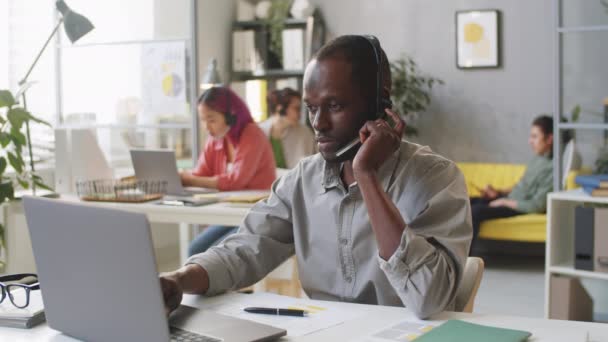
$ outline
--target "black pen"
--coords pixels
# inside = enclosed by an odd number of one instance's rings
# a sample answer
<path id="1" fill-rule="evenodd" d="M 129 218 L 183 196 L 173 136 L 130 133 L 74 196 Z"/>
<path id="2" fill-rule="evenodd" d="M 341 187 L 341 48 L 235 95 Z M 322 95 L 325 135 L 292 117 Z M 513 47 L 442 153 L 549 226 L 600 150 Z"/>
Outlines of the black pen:
<path id="1" fill-rule="evenodd" d="M 305 317 L 307 312 L 303 310 L 291 309 L 269 308 L 259 307 L 248 307 L 243 310 L 249 313 L 264 314 L 275 315 L 290 316 Z"/>

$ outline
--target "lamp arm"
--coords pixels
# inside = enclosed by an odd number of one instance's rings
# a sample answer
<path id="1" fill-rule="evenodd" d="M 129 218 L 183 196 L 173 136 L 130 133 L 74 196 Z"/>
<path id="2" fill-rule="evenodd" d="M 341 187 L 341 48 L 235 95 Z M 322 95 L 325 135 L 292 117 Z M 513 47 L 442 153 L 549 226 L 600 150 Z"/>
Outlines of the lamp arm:
<path id="1" fill-rule="evenodd" d="M 34 61 L 28 70 L 26 74 L 23 79 L 19 81 L 19 85 L 23 85 L 27 80 L 33 70 L 33 69 L 41 57 L 43 53 L 53 37 L 56 33 L 63 22 L 63 17 L 61 17 L 52 32 L 39 52 Z"/>

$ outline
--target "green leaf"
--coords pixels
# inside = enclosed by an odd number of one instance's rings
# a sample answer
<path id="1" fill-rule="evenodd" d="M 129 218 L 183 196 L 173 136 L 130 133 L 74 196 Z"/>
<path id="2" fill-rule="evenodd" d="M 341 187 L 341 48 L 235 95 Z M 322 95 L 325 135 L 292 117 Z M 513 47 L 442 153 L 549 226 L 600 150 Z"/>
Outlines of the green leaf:
<path id="1" fill-rule="evenodd" d="M 4 149 L 11 141 L 11 135 L 8 133 L 4 132 L 0 132 L 0 144 Z"/>
<path id="2" fill-rule="evenodd" d="M 15 100 L 13 96 L 10 91 L 6 90 L 0 90 L 0 108 L 13 106 L 15 104 Z"/>
<path id="3" fill-rule="evenodd" d="M 48 122 L 38 118 L 34 116 L 29 113 L 28 114 L 28 119 L 37 123 L 45 125 L 49 127 L 51 127 L 51 124 Z"/>
<path id="4" fill-rule="evenodd" d="M 17 129 L 14 127 L 12 127 L 10 135 L 12 140 L 15 145 L 20 145 L 22 146 L 27 144 L 26 136 Z"/>
<path id="5" fill-rule="evenodd" d="M 14 168 L 17 173 L 22 173 L 23 171 L 24 162 L 18 156 L 11 152 L 8 152 L 8 157 L 10 165 Z"/>
<path id="6" fill-rule="evenodd" d="M 13 183 L 9 181 L 5 181 L 5 182 L 0 183 L 0 203 L 1 203 L 5 202 L 8 198 L 10 200 L 14 198 L 14 194 Z"/>
<path id="7" fill-rule="evenodd" d="M 0 176 L 2 173 L 3 175 L 5 171 L 7 166 L 7 162 L 5 157 L 0 157 Z"/>
<path id="8" fill-rule="evenodd" d="M 17 129 L 21 129 L 22 126 L 25 121 L 29 120 L 30 114 L 22 108 L 11 108 L 8 112 L 7 116 L 11 126 Z"/>
<path id="9" fill-rule="evenodd" d="M 572 110 L 571 114 L 572 120 L 572 122 L 578 122 L 581 113 L 581 109 L 580 105 L 576 105 Z"/>
<path id="10" fill-rule="evenodd" d="M 5 230 L 3 225 L 1 223 L 0 226 L 0 248 L 4 247 L 4 240 L 5 233 L 4 235 Z M 4 263 L 2 262 L 0 262 L 0 265 L 4 266 Z"/>
<path id="11" fill-rule="evenodd" d="M 26 180 L 22 179 L 19 177 L 17 177 L 17 180 L 20 185 L 25 189 L 29 189 L 29 182 Z"/>
<path id="12" fill-rule="evenodd" d="M 37 187 L 50 191 L 55 191 L 52 188 L 41 181 L 35 180 L 34 183 Z"/>

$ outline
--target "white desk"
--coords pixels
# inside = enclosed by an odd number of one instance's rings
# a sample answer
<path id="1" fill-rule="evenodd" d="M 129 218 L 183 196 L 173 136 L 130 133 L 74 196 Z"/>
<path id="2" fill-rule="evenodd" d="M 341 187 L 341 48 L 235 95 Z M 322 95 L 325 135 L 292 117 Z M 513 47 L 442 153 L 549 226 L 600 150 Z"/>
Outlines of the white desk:
<path id="1" fill-rule="evenodd" d="M 436 324 L 449 319 L 460 319 L 475 323 L 529 331 L 533 334 L 530 341 L 539 342 L 585 342 L 587 333 L 589 334 L 589 341 L 600 342 L 608 342 L 608 324 L 589 323 L 528 318 L 485 314 L 471 314 L 446 312 L 432 318 L 428 323 Z M 362 314 L 357 318 L 335 326 L 299 338 L 282 338 L 281 341 L 347 341 L 368 335 L 400 322 L 415 318 L 407 309 L 392 307 L 331 302 L 332 305 L 351 311 L 357 311 Z M 37 341 L 77 341 L 49 328 L 45 323 L 29 330 L 6 328 L 0 328 L 0 341 L 24 342 Z M 205 298 L 194 296 L 185 296 L 183 303 L 198 307 L 204 307 Z M 320 301 L 310 301 L 311 304 L 322 306 L 328 303 Z M 573 335 L 581 336 L 580 341 L 571 339 Z"/>
<path id="2" fill-rule="evenodd" d="M 137 204 L 104 202 L 83 202 L 73 195 L 62 195 L 60 199 L 97 207 L 118 209 L 146 214 L 150 222 L 157 223 L 174 223 L 179 224 L 179 237 L 180 255 L 182 263 L 187 258 L 189 241 L 191 233 L 188 228 L 188 224 L 219 225 L 238 226 L 253 205 L 245 204 L 219 203 L 197 207 L 160 205 L 152 203 L 141 203 Z M 12 202 L 4 204 L 3 219 L 4 225 L 7 229 L 6 243 L 7 249 L 7 262 L 11 271 L 11 262 L 26 257 L 25 253 L 30 249 L 18 249 L 24 244 L 29 244 L 29 235 L 25 223 L 22 202 Z M 14 272 L 20 272 L 16 268 Z"/>

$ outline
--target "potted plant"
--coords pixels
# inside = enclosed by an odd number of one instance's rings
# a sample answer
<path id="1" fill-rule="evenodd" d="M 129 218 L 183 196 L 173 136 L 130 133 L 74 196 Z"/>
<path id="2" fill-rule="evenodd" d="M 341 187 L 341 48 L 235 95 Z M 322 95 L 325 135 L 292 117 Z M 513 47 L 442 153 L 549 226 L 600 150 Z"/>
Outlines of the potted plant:
<path id="1" fill-rule="evenodd" d="M 52 190 L 43 181 L 39 175 L 27 169 L 23 156 L 23 148 L 25 147 L 31 150 L 30 139 L 22 131 L 25 123 L 34 122 L 50 126 L 48 123 L 33 116 L 18 103 L 10 91 L 6 90 L 0 90 L 0 200 L 0 204 L 15 199 L 15 191 L 19 186 L 25 189 L 29 189 L 33 186 L 47 190 Z M 0 249 L 4 247 L 4 227 L 0 222 Z M 10 164 L 13 171 L 10 175 L 7 175 L 7 169 Z M 0 265 L 4 265 L 1 260 Z"/>
<path id="2" fill-rule="evenodd" d="M 282 61 L 282 32 L 285 26 L 285 22 L 289 15 L 289 12 L 292 2 L 291 0 L 272 0 L 268 12 L 267 16 L 264 20 L 268 26 L 269 34 L 269 45 L 268 47 L 271 53 L 273 53 L 277 61 Z"/>
<path id="3" fill-rule="evenodd" d="M 390 63 L 392 78 L 392 84 L 391 97 L 393 104 L 393 109 L 402 115 L 407 124 L 405 132 L 405 136 L 414 136 L 418 135 L 418 129 L 411 124 L 418 114 L 425 111 L 430 103 L 430 92 L 435 84 L 445 84 L 441 79 L 428 76 L 423 76 L 414 60 L 408 56 L 402 56 L 402 57 Z"/>

